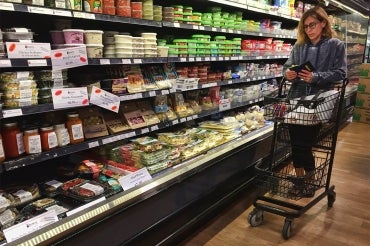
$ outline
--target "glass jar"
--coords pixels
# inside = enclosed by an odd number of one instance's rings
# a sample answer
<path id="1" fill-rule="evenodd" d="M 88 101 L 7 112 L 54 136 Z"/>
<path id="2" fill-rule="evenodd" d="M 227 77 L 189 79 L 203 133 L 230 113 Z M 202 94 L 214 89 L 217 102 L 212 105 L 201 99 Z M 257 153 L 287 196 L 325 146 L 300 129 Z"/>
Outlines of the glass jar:
<path id="1" fill-rule="evenodd" d="M 37 128 L 35 129 L 28 129 L 24 131 L 23 135 L 23 139 L 26 153 L 29 154 L 41 153 L 42 152 L 41 143 L 41 138 L 38 130 Z"/>
<path id="2" fill-rule="evenodd" d="M 5 156 L 3 144 L 2 136 L 0 133 L 0 163 L 4 161 L 5 161 Z"/>
<path id="3" fill-rule="evenodd" d="M 13 122 L 9 123 L 5 123 L 2 128 L 3 145 L 5 153 L 6 158 L 14 158 L 18 157 L 24 153 L 25 152 L 23 140 L 23 134 L 19 128 L 17 123 L 16 122 Z"/>
<path id="4" fill-rule="evenodd" d="M 83 130 L 82 121 L 79 117 L 79 114 L 77 113 L 68 113 L 67 116 L 66 126 L 68 130 L 68 132 L 70 136 L 70 142 L 71 144 L 75 144 L 80 143 L 84 141 L 84 137 Z"/>
<path id="5" fill-rule="evenodd" d="M 56 134 L 59 148 L 67 145 L 70 144 L 70 136 L 68 130 L 65 126 L 65 124 L 57 124 L 59 125 L 55 125 L 54 127 Z"/>
<path id="6" fill-rule="evenodd" d="M 58 145 L 57 136 L 55 131 L 53 127 L 51 126 L 48 126 L 40 128 L 41 146 L 43 151 L 47 151 L 51 149 L 56 148 Z"/>

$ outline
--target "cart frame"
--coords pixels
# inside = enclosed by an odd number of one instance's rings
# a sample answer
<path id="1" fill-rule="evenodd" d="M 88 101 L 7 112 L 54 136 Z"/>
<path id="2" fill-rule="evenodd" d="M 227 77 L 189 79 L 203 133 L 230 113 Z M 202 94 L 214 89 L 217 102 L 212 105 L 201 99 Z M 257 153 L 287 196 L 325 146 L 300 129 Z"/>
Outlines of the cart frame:
<path id="1" fill-rule="evenodd" d="M 322 151 L 327 154 L 326 161 L 321 167 L 324 168 L 321 175 L 325 175 L 319 180 L 319 184 L 316 190 L 316 195 L 312 198 L 304 198 L 308 200 L 302 205 L 293 202 L 303 197 L 301 196 L 295 197 L 285 196 L 287 187 L 281 184 L 289 181 L 285 181 L 286 177 L 278 173 L 292 163 L 289 162 L 290 156 L 289 144 L 285 146 L 281 144 L 282 140 L 280 139 L 282 134 L 284 125 L 283 120 L 277 118 L 281 116 L 279 112 L 274 119 L 274 124 L 270 158 L 266 161 L 262 161 L 255 166 L 256 173 L 257 189 L 262 189 L 253 202 L 254 208 L 248 216 L 248 221 L 252 227 L 258 226 L 263 223 L 264 218 L 263 213 L 264 211 L 285 217 L 282 233 L 283 239 L 289 239 L 293 232 L 293 219 L 298 218 L 324 198 L 327 196 L 328 200 L 328 208 L 332 207 L 336 198 L 335 186 L 330 184 L 336 146 L 338 132 L 341 120 L 341 111 L 344 99 L 346 85 L 348 84 L 348 78 L 342 81 L 334 84 L 340 94 L 337 102 L 333 110 L 333 116 L 331 121 L 322 124 L 317 142 L 314 146 L 314 151 Z M 284 78 L 280 84 L 277 98 L 283 98 Z"/>

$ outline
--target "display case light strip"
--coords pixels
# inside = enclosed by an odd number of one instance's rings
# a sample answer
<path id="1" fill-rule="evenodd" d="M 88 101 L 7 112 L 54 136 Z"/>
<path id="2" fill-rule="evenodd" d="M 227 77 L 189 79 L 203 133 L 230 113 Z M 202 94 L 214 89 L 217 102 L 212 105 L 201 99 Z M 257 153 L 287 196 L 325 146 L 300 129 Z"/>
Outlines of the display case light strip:
<path id="1" fill-rule="evenodd" d="M 353 12 L 351 13 L 356 13 L 362 16 L 362 17 L 367 19 L 368 18 L 370 17 L 365 15 L 364 15 L 358 11 L 340 2 L 336 0 L 331 0 L 330 3 L 336 5 L 336 6 L 348 11 Z"/>

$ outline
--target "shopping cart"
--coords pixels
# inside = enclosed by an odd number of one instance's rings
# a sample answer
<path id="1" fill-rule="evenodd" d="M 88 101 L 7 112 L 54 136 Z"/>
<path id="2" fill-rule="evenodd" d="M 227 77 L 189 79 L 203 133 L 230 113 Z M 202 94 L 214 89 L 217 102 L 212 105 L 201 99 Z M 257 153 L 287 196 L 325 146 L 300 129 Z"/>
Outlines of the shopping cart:
<path id="1" fill-rule="evenodd" d="M 328 201 L 328 207 L 332 207 L 336 197 L 334 185 L 330 186 L 330 181 L 340 120 L 340 115 L 346 87 L 348 82 L 346 78 L 343 82 L 333 83 L 333 87 L 327 90 L 308 97 L 290 99 L 285 94 L 283 88 L 286 88 L 287 82 L 283 81 L 276 96 L 265 97 L 264 102 L 265 117 L 274 123 L 270 158 L 255 165 L 257 194 L 254 204 L 254 208 L 248 216 L 248 221 L 252 227 L 260 225 L 264 219 L 263 212 L 265 211 L 285 217 L 282 233 L 283 239 L 291 238 L 294 218 L 298 218 L 327 195 Z M 291 137 L 292 129 L 298 127 L 301 132 L 306 128 L 318 128 L 318 133 L 311 145 L 315 163 L 315 168 L 308 178 L 297 177 L 291 159 L 292 148 Z M 309 189 L 315 193 L 312 198 L 308 198 L 305 189 Z"/>

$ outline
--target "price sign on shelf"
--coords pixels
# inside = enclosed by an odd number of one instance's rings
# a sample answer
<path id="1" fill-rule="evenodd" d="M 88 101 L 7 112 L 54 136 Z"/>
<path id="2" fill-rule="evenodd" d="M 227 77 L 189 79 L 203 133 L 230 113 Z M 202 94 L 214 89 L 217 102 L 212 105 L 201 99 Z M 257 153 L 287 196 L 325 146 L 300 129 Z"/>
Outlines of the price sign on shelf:
<path id="1" fill-rule="evenodd" d="M 228 110 L 231 108 L 231 103 L 230 99 L 222 99 L 221 101 L 220 99 L 219 106 L 219 111 L 223 111 Z"/>
<path id="2" fill-rule="evenodd" d="M 100 107 L 107 109 L 116 113 L 118 113 L 119 108 L 120 104 L 120 97 L 97 87 L 93 86 L 91 91 L 90 102 L 92 104 L 94 104 Z"/>
<path id="3" fill-rule="evenodd" d="M 54 89 L 50 90 L 52 91 L 52 96 L 54 109 L 63 108 L 69 108 L 76 107 L 85 106 L 89 104 L 87 89 L 87 87 L 76 87 L 76 88 Z"/>
<path id="4" fill-rule="evenodd" d="M 59 69 L 59 70 L 63 69 L 76 67 L 80 66 L 84 66 L 88 64 L 87 53 L 85 44 L 81 46 L 68 48 L 52 50 L 51 53 L 51 60 L 53 69 Z"/>
<path id="5" fill-rule="evenodd" d="M 146 168 L 142 168 L 137 171 L 130 174 L 126 175 L 122 177 L 118 180 L 121 185 L 123 189 L 123 190 L 127 190 L 141 184 L 142 183 L 151 179 L 153 179 Z"/>

